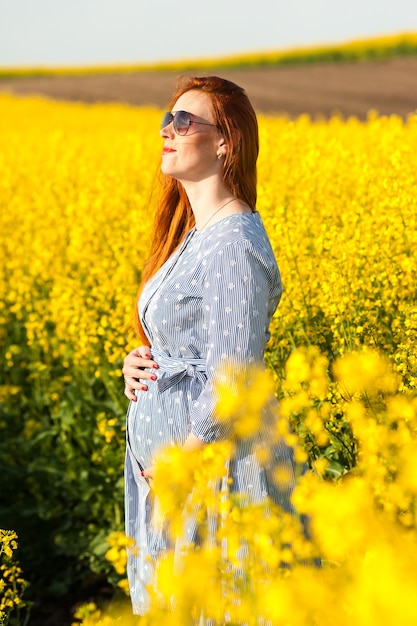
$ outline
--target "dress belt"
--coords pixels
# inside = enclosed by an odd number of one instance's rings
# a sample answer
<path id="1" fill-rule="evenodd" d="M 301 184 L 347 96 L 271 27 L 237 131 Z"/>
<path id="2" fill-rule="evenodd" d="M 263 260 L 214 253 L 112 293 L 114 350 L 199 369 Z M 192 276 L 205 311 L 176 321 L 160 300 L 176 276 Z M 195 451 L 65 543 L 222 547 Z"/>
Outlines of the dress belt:
<path id="1" fill-rule="evenodd" d="M 164 392 L 169 388 L 177 384 L 186 377 L 199 380 L 204 387 L 207 379 L 206 374 L 206 360 L 199 358 L 185 358 L 168 356 L 167 354 L 151 348 L 152 359 L 157 363 L 162 371 L 169 374 L 157 379 L 157 384 L 159 392 Z"/>

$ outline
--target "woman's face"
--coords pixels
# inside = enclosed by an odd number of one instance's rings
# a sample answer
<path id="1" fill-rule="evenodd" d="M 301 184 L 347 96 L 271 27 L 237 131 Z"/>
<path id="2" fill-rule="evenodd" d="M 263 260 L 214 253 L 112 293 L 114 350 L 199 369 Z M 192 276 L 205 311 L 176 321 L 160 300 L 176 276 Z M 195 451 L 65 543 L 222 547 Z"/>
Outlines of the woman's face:
<path id="1" fill-rule="evenodd" d="M 162 172 L 182 182 L 198 182 L 214 175 L 219 175 L 222 171 L 222 161 L 218 160 L 217 152 L 224 143 L 223 137 L 215 125 L 214 118 L 211 106 L 210 96 L 198 90 L 190 90 L 178 98 L 173 107 L 172 112 L 183 111 L 190 113 L 192 122 L 201 122 L 205 124 L 191 123 L 186 135 L 177 135 L 172 122 L 161 129 L 160 134 L 164 141 L 161 166 Z"/>

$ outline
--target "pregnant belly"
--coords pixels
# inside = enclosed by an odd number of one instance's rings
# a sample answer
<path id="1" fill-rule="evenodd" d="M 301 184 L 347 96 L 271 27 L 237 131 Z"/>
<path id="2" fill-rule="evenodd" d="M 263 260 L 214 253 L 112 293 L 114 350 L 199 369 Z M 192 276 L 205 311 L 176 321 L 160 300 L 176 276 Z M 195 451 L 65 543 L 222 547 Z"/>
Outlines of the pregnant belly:
<path id="1" fill-rule="evenodd" d="M 127 415 L 127 434 L 131 450 L 139 463 L 145 468 L 149 467 L 153 464 L 155 453 L 168 446 L 182 445 L 191 431 L 190 415 L 193 404 L 201 392 L 201 388 L 196 395 L 195 384 L 193 390 L 190 379 L 184 379 L 181 383 L 162 392 L 158 390 L 156 383 L 149 384 L 147 392 L 137 391 L 137 403 L 131 402 Z"/>

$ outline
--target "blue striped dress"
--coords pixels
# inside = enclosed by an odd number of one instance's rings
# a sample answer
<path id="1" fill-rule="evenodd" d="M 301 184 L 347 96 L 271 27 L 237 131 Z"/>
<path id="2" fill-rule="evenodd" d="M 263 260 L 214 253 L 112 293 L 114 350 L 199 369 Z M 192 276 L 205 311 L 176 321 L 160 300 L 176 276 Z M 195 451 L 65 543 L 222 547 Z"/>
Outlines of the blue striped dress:
<path id="1" fill-rule="evenodd" d="M 128 552 L 128 576 L 134 613 L 143 614 L 150 608 L 145 585 L 152 583 L 154 566 L 159 556 L 168 549 L 175 549 L 160 524 L 152 523 L 156 506 L 155 497 L 140 471 L 153 465 L 155 452 L 166 446 L 182 446 L 190 432 L 205 442 L 213 442 L 226 436 L 224 422 L 220 425 L 215 414 L 215 389 L 222 363 L 231 361 L 238 369 L 252 363 L 263 364 L 265 345 L 269 337 L 269 323 L 282 294 L 282 285 L 276 261 L 259 212 L 233 214 L 200 231 L 190 230 L 182 244 L 145 286 L 139 304 L 140 317 L 151 346 L 152 357 L 159 365 L 157 381 L 147 381 L 148 391 L 137 391 L 137 401 L 129 406 L 127 417 L 127 445 L 125 475 L 126 534 L 134 539 L 138 549 Z M 293 486 L 291 480 L 283 492 L 278 490 L 271 477 L 272 468 L 261 467 L 250 442 L 241 441 L 228 465 L 226 478 L 232 478 L 232 489 L 247 495 L 251 502 L 261 502 L 268 496 L 288 511 L 292 511 L 289 497 Z M 274 451 L 277 463 L 284 464 L 295 481 L 295 470 L 291 451 L 282 441 Z M 270 440 L 265 419 L 265 428 L 258 436 L 267 446 Z M 185 541 L 193 541 L 196 528 L 191 522 Z M 276 406 L 273 419 L 277 419 Z"/>

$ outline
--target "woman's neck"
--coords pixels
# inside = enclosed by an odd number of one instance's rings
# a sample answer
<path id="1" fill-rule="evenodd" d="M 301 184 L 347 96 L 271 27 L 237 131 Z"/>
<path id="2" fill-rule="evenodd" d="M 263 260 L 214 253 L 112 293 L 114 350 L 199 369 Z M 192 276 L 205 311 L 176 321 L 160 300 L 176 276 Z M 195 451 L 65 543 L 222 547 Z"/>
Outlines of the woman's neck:
<path id="1" fill-rule="evenodd" d="M 240 211 L 245 211 L 246 205 L 235 198 L 230 190 L 223 182 L 213 181 L 208 180 L 206 181 L 200 181 L 196 184 L 183 184 L 185 190 L 187 194 L 195 219 L 196 229 L 200 230 L 210 225 L 232 213 L 236 212 L 236 208 Z"/>

